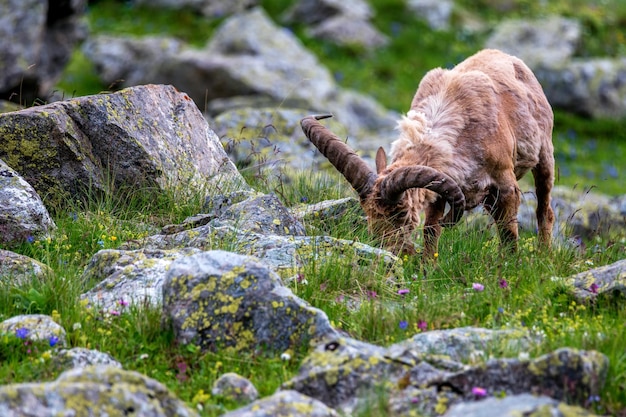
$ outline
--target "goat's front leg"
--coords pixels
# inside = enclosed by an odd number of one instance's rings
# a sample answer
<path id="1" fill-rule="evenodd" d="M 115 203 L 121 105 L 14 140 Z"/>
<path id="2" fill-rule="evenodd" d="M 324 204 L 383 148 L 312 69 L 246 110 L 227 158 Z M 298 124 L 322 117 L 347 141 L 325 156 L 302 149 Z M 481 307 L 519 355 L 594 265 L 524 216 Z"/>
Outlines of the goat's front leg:
<path id="1" fill-rule="evenodd" d="M 483 205 L 495 220 L 500 240 L 501 247 L 507 247 L 513 252 L 517 251 L 518 247 L 518 224 L 517 215 L 520 202 L 520 191 L 515 181 L 502 187 L 491 190 Z"/>
<path id="2" fill-rule="evenodd" d="M 442 231 L 441 220 L 443 217 L 445 209 L 445 200 L 442 198 L 438 198 L 435 202 L 427 206 L 425 210 L 425 220 L 423 232 L 424 239 L 423 260 L 425 262 L 430 262 L 436 259 L 435 254 L 438 253 L 438 241 Z"/>

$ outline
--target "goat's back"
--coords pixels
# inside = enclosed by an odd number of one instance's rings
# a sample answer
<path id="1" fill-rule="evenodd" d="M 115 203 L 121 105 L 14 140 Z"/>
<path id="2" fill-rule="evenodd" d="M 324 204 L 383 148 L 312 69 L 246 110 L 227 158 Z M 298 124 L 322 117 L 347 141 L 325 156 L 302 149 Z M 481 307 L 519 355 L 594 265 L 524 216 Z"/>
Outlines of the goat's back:
<path id="1" fill-rule="evenodd" d="M 551 137 L 553 124 L 552 110 L 539 83 L 533 73 L 520 59 L 497 50 L 485 49 L 470 57 L 450 70 L 435 69 L 427 73 L 422 80 L 411 105 L 412 110 L 423 112 L 430 121 L 433 129 L 439 129 L 450 132 L 449 139 L 458 152 L 481 152 L 484 158 L 491 148 L 495 160 L 513 159 L 517 178 L 536 165 L 541 153 L 552 153 Z"/>

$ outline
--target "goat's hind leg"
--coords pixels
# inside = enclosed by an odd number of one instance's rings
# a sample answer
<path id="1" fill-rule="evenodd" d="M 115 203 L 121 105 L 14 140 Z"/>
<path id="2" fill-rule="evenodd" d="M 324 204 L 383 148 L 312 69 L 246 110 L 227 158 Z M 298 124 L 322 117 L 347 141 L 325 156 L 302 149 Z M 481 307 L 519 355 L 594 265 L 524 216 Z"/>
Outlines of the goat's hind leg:
<path id="1" fill-rule="evenodd" d="M 551 192 L 554 181 L 554 158 L 552 152 L 545 152 L 541 155 L 539 163 L 532 169 L 536 189 L 537 205 L 536 214 L 538 226 L 538 235 L 539 243 L 547 247 L 551 246 L 552 231 L 555 218 L 553 210 L 550 204 L 551 198 Z"/>

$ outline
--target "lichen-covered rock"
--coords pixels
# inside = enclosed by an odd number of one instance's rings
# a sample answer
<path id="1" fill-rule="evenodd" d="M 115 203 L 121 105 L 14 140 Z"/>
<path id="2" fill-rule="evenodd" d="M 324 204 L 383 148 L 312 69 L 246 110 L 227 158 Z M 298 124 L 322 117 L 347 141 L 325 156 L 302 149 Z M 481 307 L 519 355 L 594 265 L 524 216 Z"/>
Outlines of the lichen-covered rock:
<path id="1" fill-rule="evenodd" d="M 112 94 L 103 94 L 78 98 L 30 108 L 17 112 L 0 114 L 0 156 L 26 179 L 47 199 L 60 201 L 64 198 L 73 198 L 90 193 L 115 191 L 115 187 L 150 187 L 170 191 L 184 196 L 201 191 L 232 187 L 246 188 L 245 182 L 225 153 L 217 137 L 191 99 L 171 86 L 157 85 L 146 85 L 126 89 Z"/>
<path id="2" fill-rule="evenodd" d="M 120 368 L 123 366 L 109 354 L 95 350 L 78 347 L 75 347 L 70 349 L 60 349 L 52 353 L 52 359 L 56 366 L 57 367 L 62 369 L 83 368 L 94 365 L 105 365 Z"/>
<path id="3" fill-rule="evenodd" d="M 23 339 L 40 342 L 43 341 L 49 341 L 52 346 L 63 346 L 67 345 L 65 329 L 54 321 L 50 316 L 38 314 L 22 315 L 12 317 L 0 323 L 0 333 L 12 333 Z"/>
<path id="4" fill-rule="evenodd" d="M 453 406 L 442 417 L 515 417 L 519 416 L 538 417 L 542 416 L 561 417 L 568 417 L 572 416 L 581 417 L 593 417 L 597 415 L 581 407 L 571 406 L 545 396 L 539 396 L 528 394 L 507 396 L 503 398 L 488 398 L 481 401 L 460 403 Z"/>
<path id="5" fill-rule="evenodd" d="M 362 216 L 365 216 L 357 198 L 351 197 L 348 197 L 336 200 L 327 200 L 312 204 L 302 204 L 291 209 L 295 217 L 301 221 L 309 221 L 315 219 L 338 219 L 344 217 L 348 212 L 356 210 L 360 212 Z"/>
<path id="6" fill-rule="evenodd" d="M 403 261 L 390 252 L 358 242 L 334 238 L 329 236 L 287 236 L 263 234 L 237 229 L 237 221 L 223 221 L 217 219 L 206 225 L 172 234 L 162 234 L 150 236 L 141 241 L 141 245 L 130 243 L 123 245 L 128 249 L 135 248 L 140 246 L 147 249 L 170 249 L 192 247 L 207 250 L 215 249 L 219 247 L 228 247 L 230 251 L 245 255 L 254 256 L 272 268 L 283 278 L 291 278 L 297 275 L 305 265 L 314 260 L 322 262 L 332 254 L 332 262 L 346 262 L 358 267 L 380 268 L 381 275 L 398 278 L 403 276 Z M 218 246 L 215 242 L 222 242 Z"/>
<path id="7" fill-rule="evenodd" d="M 582 301 L 586 301 L 593 299 L 602 294 L 608 296 L 619 295 L 621 300 L 626 294 L 626 259 L 611 264 L 596 268 L 562 279 L 563 283 L 571 288 L 575 296 Z"/>
<path id="8" fill-rule="evenodd" d="M 223 414 L 222 417 L 281 417 L 285 416 L 294 417 L 339 417 L 338 413 L 321 402 L 295 391 L 280 391 L 275 394 L 257 401 L 245 407 Z"/>
<path id="9" fill-rule="evenodd" d="M 220 376 L 214 383 L 211 393 L 216 396 L 220 396 L 236 402 L 246 404 L 256 400 L 259 395 L 255 386 L 247 379 L 235 373 L 230 372 Z"/>
<path id="10" fill-rule="evenodd" d="M 0 158 L 0 244 L 4 244 L 9 246 L 48 237 L 51 231 L 56 227 L 41 199 L 30 184 L 25 181 L 19 174 L 8 166 L 4 161 Z"/>
<path id="11" fill-rule="evenodd" d="M 305 236 L 305 230 L 304 225 L 297 220 L 285 207 L 275 195 L 271 194 L 248 199 L 239 203 L 234 204 L 224 211 L 218 219 L 223 222 L 230 222 L 244 233 L 251 232 L 262 234 L 282 236 Z"/>
<path id="12" fill-rule="evenodd" d="M 344 337 L 329 338 L 319 345 L 305 358 L 297 375 L 282 385 L 281 390 L 294 390 L 321 401 L 329 407 L 339 409 L 347 413 L 352 412 L 359 402 L 359 395 L 368 395 L 369 391 L 383 384 L 386 391 L 392 390 L 398 379 L 410 370 L 410 365 L 393 359 L 386 356 L 386 349 Z"/>
<path id="13" fill-rule="evenodd" d="M 519 330 L 495 330 L 472 327 L 464 327 L 446 330 L 435 330 L 418 333 L 412 337 L 389 347 L 387 352 L 391 357 L 408 361 L 412 358 L 421 359 L 425 353 L 445 357 L 453 361 L 466 363 L 476 361 L 481 361 L 488 357 L 491 351 L 501 351 L 518 352 L 527 351 L 542 341 L 532 338 L 527 331 Z"/>
<path id="14" fill-rule="evenodd" d="M 290 348 L 299 350 L 311 340 L 335 334 L 325 313 L 312 307 L 294 295 L 288 288 L 283 286 L 279 277 L 255 258 L 222 251 L 210 251 L 179 259 L 171 264 L 166 276 L 163 288 L 163 313 L 166 320 L 171 321 L 176 340 L 184 344 L 194 343 L 206 351 L 228 348 L 238 352 L 281 352 Z"/>
<path id="15" fill-rule="evenodd" d="M 0 97 L 31 106 L 36 98 L 47 100 L 70 58 L 76 45 L 87 36 L 86 22 L 82 19 L 87 0 L 75 0 L 65 1 L 60 4 L 53 2 L 37 0 L 8 0 L 0 2 L 0 39 L 4 40 L 0 44 Z"/>
<path id="16" fill-rule="evenodd" d="M 521 58 L 531 69 L 535 70 L 541 67 L 553 67 L 567 63 L 573 55 L 581 39 L 582 32 L 580 22 L 559 16 L 550 16 L 537 20 L 513 19 L 505 20 L 497 25 L 490 37 L 485 43 L 485 47 L 498 49 Z"/>
<path id="17" fill-rule="evenodd" d="M 22 416 L 53 417 L 63 416 L 88 417 L 96 416 L 121 417 L 131 415 L 146 417 L 195 417 L 199 415 L 178 399 L 162 384 L 136 372 L 122 370 L 113 366 L 100 365 L 74 369 L 64 372 L 54 382 L 15 384 L 0 386 L 0 416 Z"/>
<path id="18" fill-rule="evenodd" d="M 545 395 L 560 401 L 582 405 L 592 396 L 598 395 L 604 385 L 608 369 L 608 358 L 599 352 L 563 348 L 531 360 L 501 358 L 470 364 L 454 361 L 451 357 L 467 356 L 467 346 L 457 349 L 450 346 L 455 336 L 447 339 L 435 334 L 429 349 L 427 340 L 417 341 L 412 348 L 409 341 L 386 349 L 345 338 L 328 339 L 321 344 L 306 357 L 297 375 L 282 385 L 281 389 L 293 389 L 319 400 L 329 406 L 346 413 L 351 413 L 367 407 L 369 396 L 376 392 L 389 399 L 389 406 L 396 415 L 440 415 L 452 405 L 485 397 L 506 396 L 528 393 Z M 502 340 L 496 341 L 496 335 L 483 329 L 466 329 L 473 337 L 463 336 L 459 338 L 461 344 L 480 345 L 484 347 L 486 341 L 475 340 L 477 335 L 489 339 L 492 344 L 501 346 Z M 497 336 L 513 342 L 520 334 L 503 332 Z M 444 347 L 443 353 L 436 350 L 436 346 Z"/>
<path id="19" fill-rule="evenodd" d="M 337 239 L 327 236 L 304 236 L 304 227 L 274 196 L 252 194 L 247 199 L 228 206 L 224 200 L 215 201 L 207 217 L 200 216 L 200 223 L 209 223 L 186 230 L 183 224 L 179 227 L 171 225 L 161 234 L 150 236 L 137 243 L 128 243 L 122 246 L 125 249 L 169 249 L 191 247 L 207 250 L 223 247 L 240 254 L 255 256 L 275 269 L 281 277 L 288 278 L 296 276 L 306 264 L 314 260 L 323 262 L 327 255 L 334 254 L 333 262 L 342 261 L 353 264 L 357 267 L 368 265 L 372 268 L 379 268 L 384 276 L 403 277 L 402 261 L 390 252 L 358 242 Z M 193 221 L 189 221 L 188 225 L 193 226 Z"/>
<path id="20" fill-rule="evenodd" d="M 179 258 L 192 255 L 201 252 L 195 248 L 184 248 L 173 250 L 144 249 L 131 251 L 117 250 L 100 250 L 92 258 L 80 280 L 84 282 L 99 282 L 96 286 L 80 296 L 84 299 L 88 299 L 92 307 L 109 312 L 118 312 L 132 305 L 138 306 L 157 305 L 161 304 L 162 288 L 165 275 L 172 262 Z"/>
<path id="21" fill-rule="evenodd" d="M 0 288 L 4 288 L 19 287 L 26 284 L 32 279 L 44 280 L 53 274 L 52 269 L 46 265 L 34 259 L 10 251 L 0 250 Z"/>

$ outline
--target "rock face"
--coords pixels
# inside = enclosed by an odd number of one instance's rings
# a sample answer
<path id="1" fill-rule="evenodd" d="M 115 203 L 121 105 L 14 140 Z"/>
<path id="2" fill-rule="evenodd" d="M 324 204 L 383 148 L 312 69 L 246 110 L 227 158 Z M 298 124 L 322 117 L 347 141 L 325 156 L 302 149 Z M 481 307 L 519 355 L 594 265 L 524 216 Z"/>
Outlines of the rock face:
<path id="1" fill-rule="evenodd" d="M 209 351 L 230 348 L 237 352 L 280 352 L 290 348 L 298 350 L 312 340 L 336 334 L 325 313 L 312 307 L 294 295 L 288 288 L 283 286 L 279 277 L 256 259 L 222 251 L 210 251 L 177 260 L 169 267 L 163 288 L 163 313 L 166 320 L 171 320 L 177 342 L 185 344 L 193 343 Z"/>
<path id="2" fill-rule="evenodd" d="M 47 99 L 70 58 L 75 46 L 86 37 L 87 31 L 86 23 L 81 19 L 86 5 L 86 0 L 70 0 L 61 2 L 34 0 L 7 0 L 0 3 L 0 39 L 4 40 L 0 44 L 0 98 L 27 105 L 32 105 L 35 99 Z"/>
<path id="3" fill-rule="evenodd" d="M 192 410 L 170 393 L 166 387 L 160 383 L 136 372 L 122 370 L 114 366 L 101 365 L 82 368 L 77 368 L 64 372 L 54 382 L 40 383 L 29 383 L 0 386 L 0 416 L 23 416 L 36 415 L 40 417 L 53 417 L 63 415 L 88 416 L 92 415 L 105 416 L 119 416 L 128 415 L 129 411 L 135 415 L 147 417 L 198 417 L 197 413 Z"/>
<path id="4" fill-rule="evenodd" d="M 244 187 L 245 183 L 225 153 L 217 138 L 191 99 L 171 86 L 147 85 L 127 89 L 113 94 L 88 96 L 0 115 L 0 157 L 22 175 L 41 194 L 56 203 L 70 197 L 74 198 L 100 192 L 113 192 L 116 188 L 151 187 L 186 194 L 199 190 L 222 186 Z"/>
<path id="5" fill-rule="evenodd" d="M 0 243 L 10 246 L 47 237 L 52 230 L 56 227 L 41 199 L 32 187 L 23 178 L 0 159 Z"/>

